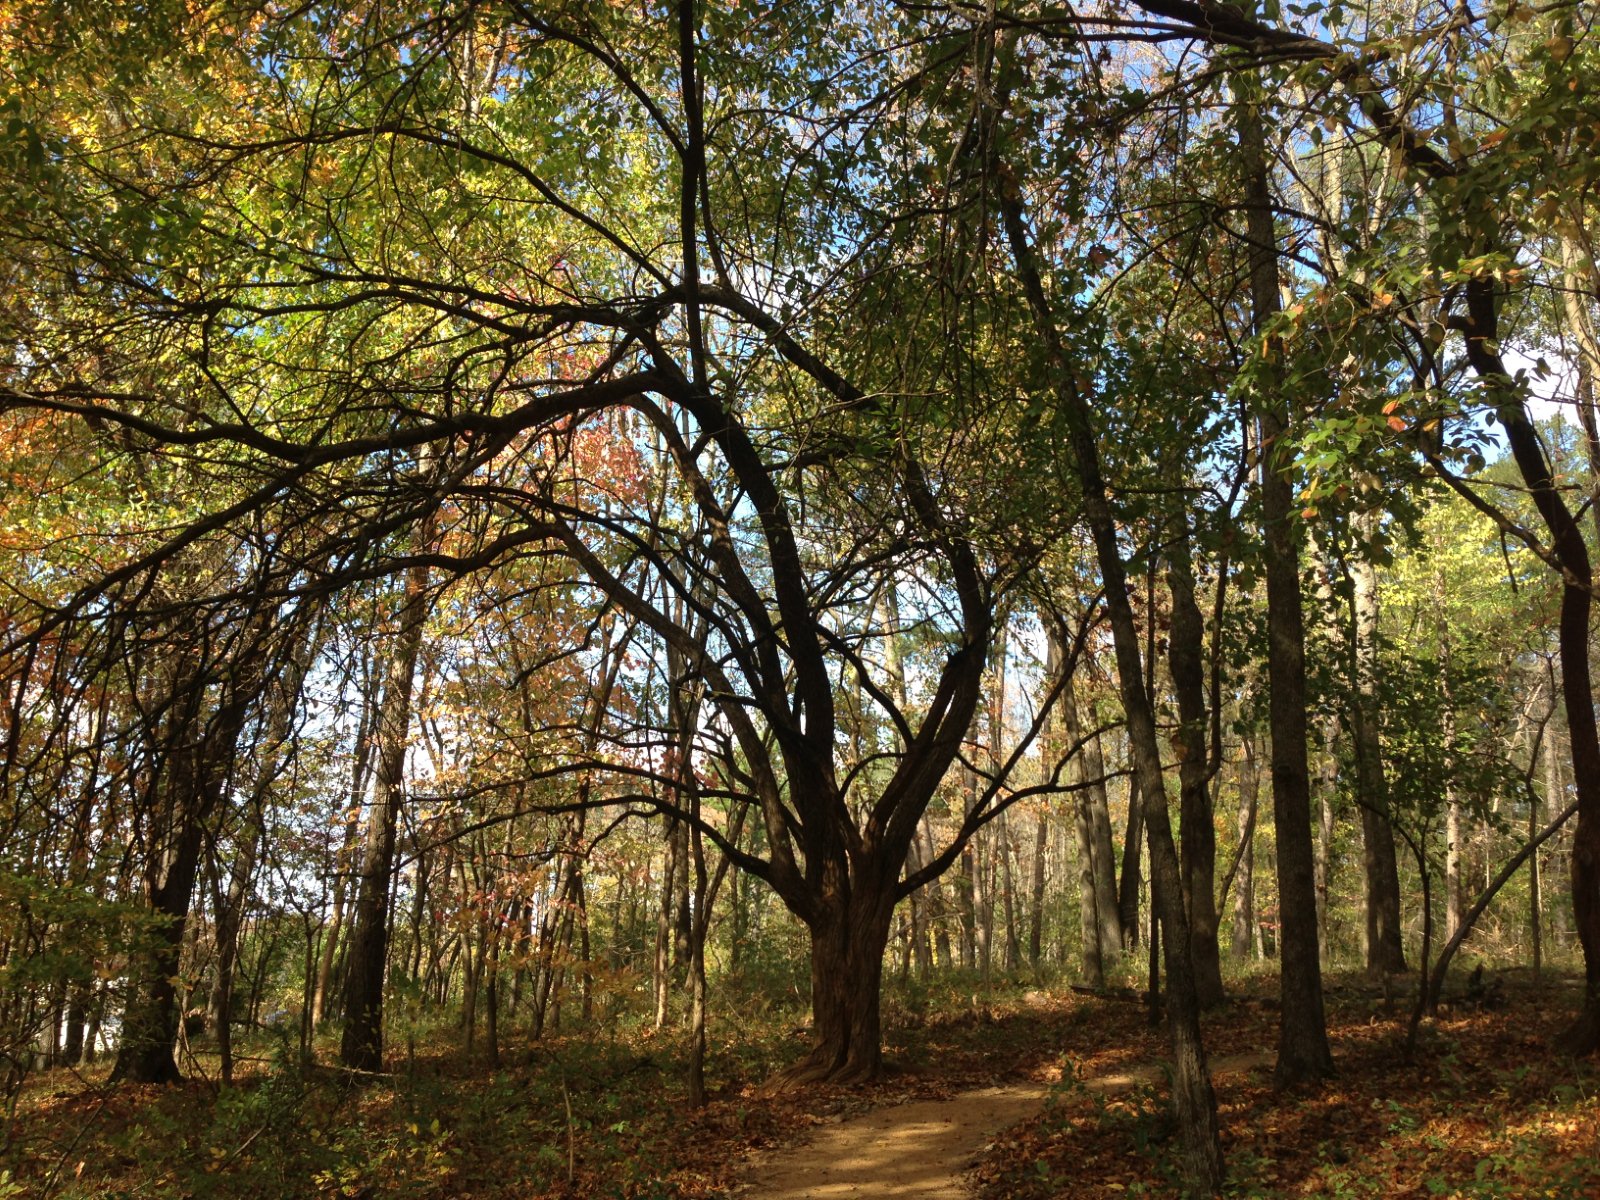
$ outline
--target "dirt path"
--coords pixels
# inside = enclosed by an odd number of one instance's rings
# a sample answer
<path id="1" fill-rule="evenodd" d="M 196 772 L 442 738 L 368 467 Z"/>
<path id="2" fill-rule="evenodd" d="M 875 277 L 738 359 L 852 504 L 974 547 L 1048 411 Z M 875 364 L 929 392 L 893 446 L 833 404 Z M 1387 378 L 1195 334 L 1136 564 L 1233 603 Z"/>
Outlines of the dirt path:
<path id="1" fill-rule="evenodd" d="M 1028 1081 L 965 1092 L 947 1100 L 914 1102 L 876 1109 L 856 1119 L 821 1129 L 805 1145 L 787 1148 L 755 1164 L 746 1176 L 745 1193 L 763 1200 L 799 1200 L 834 1197 L 919 1197 L 928 1200 L 965 1200 L 969 1196 L 961 1177 L 996 1133 L 1035 1114 L 1050 1090 L 1047 1084 Z M 1146 1065 L 1131 1071 L 1087 1080 L 1090 1088 L 1113 1091 L 1161 1078 L 1158 1065 Z M 1213 1074 L 1245 1071 L 1271 1061 L 1266 1053 L 1220 1057 L 1213 1062 Z"/>

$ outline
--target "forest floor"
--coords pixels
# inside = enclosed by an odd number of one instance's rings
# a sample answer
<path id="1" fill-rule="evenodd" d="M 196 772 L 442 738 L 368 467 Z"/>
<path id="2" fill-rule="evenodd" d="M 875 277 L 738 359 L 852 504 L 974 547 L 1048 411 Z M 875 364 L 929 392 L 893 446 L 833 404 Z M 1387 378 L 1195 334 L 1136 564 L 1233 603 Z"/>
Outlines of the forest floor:
<path id="1" fill-rule="evenodd" d="M 973 1194 L 966 1176 L 1001 1131 L 1038 1116 L 1060 1082 L 1034 1078 L 957 1093 L 948 1099 L 920 1100 L 877 1108 L 859 1117 L 823 1129 L 807 1143 L 790 1147 L 753 1166 L 743 1182 L 744 1190 L 763 1200 L 825 1200 L 830 1197 L 919 1198 L 923 1200 L 964 1200 Z M 1082 1081 L 1085 1092 L 1107 1096 L 1157 1084 L 1164 1078 L 1159 1064 L 1147 1063 Z M 1270 1064 L 1271 1056 L 1259 1051 L 1216 1058 L 1211 1064 L 1214 1081 Z"/>
<path id="2" fill-rule="evenodd" d="M 287 1048 L 258 1047 L 235 1087 L 218 1087 L 205 1054 L 190 1062 L 191 1083 L 167 1089 L 106 1086 L 105 1066 L 37 1075 L 20 1096 L 0 1154 L 0 1195 L 59 1200 L 228 1197 L 454 1200 L 701 1200 L 737 1196 L 973 1196 L 988 1200 L 1172 1196 L 1175 1146 L 1164 1097 L 1165 1036 L 1134 998 L 1091 998 L 1063 988 L 979 988 L 971 981 L 897 995 L 885 1006 L 891 1071 L 872 1087 L 766 1095 L 758 1084 L 804 1049 L 793 1013 L 744 1002 L 712 1030 L 711 1103 L 697 1113 L 683 1111 L 682 1039 L 620 1023 L 527 1046 L 508 1036 L 500 1067 L 461 1054 L 451 1031 L 397 1045 L 393 1074 L 373 1082 L 299 1064 Z M 1235 981 L 1233 1001 L 1206 1019 L 1206 1045 L 1214 1063 L 1231 1197 L 1600 1197 L 1600 1066 L 1558 1057 L 1547 1045 L 1577 1007 L 1571 979 L 1505 972 L 1499 1007 L 1456 1006 L 1426 1025 L 1416 1057 L 1402 1055 L 1408 1000 L 1399 987 L 1388 999 L 1357 977 L 1330 979 L 1328 1020 L 1340 1075 L 1320 1090 L 1284 1097 L 1271 1089 L 1270 1058 L 1276 1039 L 1275 979 Z M 911 1166 L 913 1173 L 896 1179 L 851 1177 L 880 1159 Z"/>

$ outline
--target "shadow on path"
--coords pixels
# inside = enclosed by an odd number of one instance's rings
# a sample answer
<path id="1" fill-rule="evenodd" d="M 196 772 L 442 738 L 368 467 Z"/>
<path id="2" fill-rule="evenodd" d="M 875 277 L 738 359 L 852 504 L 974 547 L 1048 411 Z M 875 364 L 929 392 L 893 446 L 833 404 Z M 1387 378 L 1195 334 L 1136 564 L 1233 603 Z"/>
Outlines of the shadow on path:
<path id="1" fill-rule="evenodd" d="M 821 1130 L 803 1145 L 789 1147 L 752 1162 L 741 1191 L 766 1200 L 843 1197 L 920 1197 L 929 1200 L 963 1200 L 970 1195 L 961 1178 L 982 1148 L 1000 1131 L 1037 1113 L 1050 1091 L 1050 1084 L 1028 1081 L 967 1091 L 947 1100 L 919 1101 L 879 1108 L 863 1116 Z M 1085 1080 L 1090 1089 L 1112 1092 L 1162 1079 L 1160 1064 L 1147 1064 L 1136 1069 Z M 1219 1057 L 1212 1062 L 1213 1075 L 1245 1071 L 1271 1063 L 1270 1053 L 1254 1053 Z"/>

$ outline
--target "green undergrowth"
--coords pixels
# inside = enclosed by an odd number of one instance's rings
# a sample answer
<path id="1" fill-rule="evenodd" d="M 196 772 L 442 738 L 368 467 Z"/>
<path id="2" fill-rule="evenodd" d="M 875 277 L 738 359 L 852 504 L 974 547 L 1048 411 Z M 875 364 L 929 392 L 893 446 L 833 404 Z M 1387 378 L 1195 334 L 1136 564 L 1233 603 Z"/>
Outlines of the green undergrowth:
<path id="1" fill-rule="evenodd" d="M 162 1196 L 207 1198 L 256 1197 L 401 1198 L 570 1196 L 664 1198 L 685 1194 L 671 1175 L 694 1167 L 677 1148 L 685 1123 L 682 1111 L 684 1064 L 679 1038 L 642 1036 L 604 1039 L 558 1038 L 506 1050 L 497 1069 L 444 1045 L 421 1045 L 408 1067 L 375 1080 L 298 1062 L 298 1054 L 276 1053 L 229 1088 L 196 1081 L 174 1088 L 107 1087 L 92 1074 L 75 1078 L 59 1072 L 36 1081 L 6 1158 L 14 1193 L 80 1200 Z M 725 1048 L 711 1082 L 723 1093 L 738 1090 L 729 1070 L 762 1070 L 779 1055 L 775 1028 Z"/>
<path id="2" fill-rule="evenodd" d="M 1063 994 L 1030 978 L 954 974 L 932 985 L 891 979 L 884 994 L 886 1080 L 865 1092 L 817 1087 L 789 1097 L 760 1095 L 759 1084 L 802 1055 L 809 1044 L 808 1014 L 787 991 L 725 1006 L 710 1023 L 707 1070 L 711 1103 L 699 1113 L 686 1112 L 687 1038 L 681 1027 L 659 1032 L 635 1013 L 534 1042 L 513 1025 L 503 1036 L 500 1065 L 461 1052 L 458 1029 L 418 1022 L 393 1037 L 388 1075 L 356 1077 L 333 1067 L 335 1044 L 323 1040 L 309 1065 L 287 1039 L 242 1039 L 235 1085 L 214 1083 L 215 1059 L 198 1046 L 187 1084 L 169 1088 L 107 1087 L 107 1066 L 44 1074 L 29 1081 L 1 1163 L 0 1198 L 10 1194 L 77 1200 L 147 1197 L 227 1198 L 467 1198 L 614 1197 L 644 1200 L 729 1195 L 743 1150 L 781 1144 L 809 1122 L 851 1114 L 889 1093 L 939 1094 L 1052 1052 L 1040 1019 L 1059 1020 Z"/>
<path id="3" fill-rule="evenodd" d="M 1103 998 L 1025 977 L 952 975 L 930 985 L 892 979 L 885 993 L 885 1079 L 866 1089 L 817 1088 L 770 1096 L 759 1085 L 807 1049 L 806 1012 L 784 1000 L 720 1011 L 711 1025 L 707 1077 L 712 1102 L 696 1113 L 686 1109 L 686 1036 L 680 1028 L 659 1032 L 635 1015 L 533 1041 L 514 1025 L 504 1033 L 500 1065 L 461 1052 L 458 1029 L 417 1026 L 414 1047 L 397 1037 L 388 1075 L 362 1078 L 334 1069 L 331 1041 L 307 1065 L 287 1040 L 243 1040 L 239 1081 L 226 1088 L 204 1078 L 216 1065 L 201 1052 L 187 1084 L 170 1088 L 107 1087 L 105 1066 L 36 1076 L 25 1089 L 0 1160 L 0 1195 L 80 1200 L 146 1197 L 347 1200 L 577 1200 L 706 1200 L 733 1195 L 748 1151 L 788 1145 L 813 1125 L 897 1100 L 940 1097 L 1007 1078 L 1065 1078 L 1044 1115 L 1005 1136 L 977 1174 L 988 1200 L 1073 1196 L 1173 1195 L 1174 1133 L 1161 1085 L 1105 1095 L 1082 1081 L 1129 1071 L 1164 1056 L 1165 1028 L 1152 1027 L 1131 971 Z M 1456 1010 L 1427 1027 L 1416 1062 L 1399 1061 L 1406 997 L 1351 976 L 1332 976 L 1328 993 L 1340 1077 L 1321 1092 L 1282 1098 L 1262 1072 L 1218 1078 L 1232 1196 L 1586 1196 L 1600 1193 L 1600 1102 L 1593 1072 L 1551 1056 L 1543 1042 L 1573 1001 L 1569 990 L 1511 979 L 1504 1010 Z M 1206 1019 L 1207 1046 L 1219 1057 L 1272 1048 L 1276 1030 L 1276 979 L 1249 973 L 1230 980 L 1233 1002 Z"/>

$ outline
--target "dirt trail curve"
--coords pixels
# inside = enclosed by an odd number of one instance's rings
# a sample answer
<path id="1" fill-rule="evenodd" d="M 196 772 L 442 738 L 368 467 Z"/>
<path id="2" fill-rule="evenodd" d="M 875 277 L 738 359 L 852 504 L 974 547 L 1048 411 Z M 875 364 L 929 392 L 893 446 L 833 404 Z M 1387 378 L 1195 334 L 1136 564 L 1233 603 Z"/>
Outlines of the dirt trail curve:
<path id="1" fill-rule="evenodd" d="M 876 1109 L 858 1118 L 819 1130 L 809 1142 L 765 1157 L 747 1172 L 743 1194 L 763 1200 L 802 1200 L 838 1197 L 880 1198 L 917 1197 L 926 1200 L 966 1200 L 970 1196 L 961 1179 L 977 1155 L 996 1133 L 1035 1114 L 1048 1094 L 1049 1085 L 1030 1081 L 969 1091 L 946 1100 L 913 1102 Z M 1085 1081 L 1092 1089 L 1112 1091 L 1161 1078 L 1161 1068 L 1154 1064 Z M 1245 1071 L 1271 1061 L 1265 1053 L 1220 1057 L 1212 1063 L 1213 1074 Z"/>

